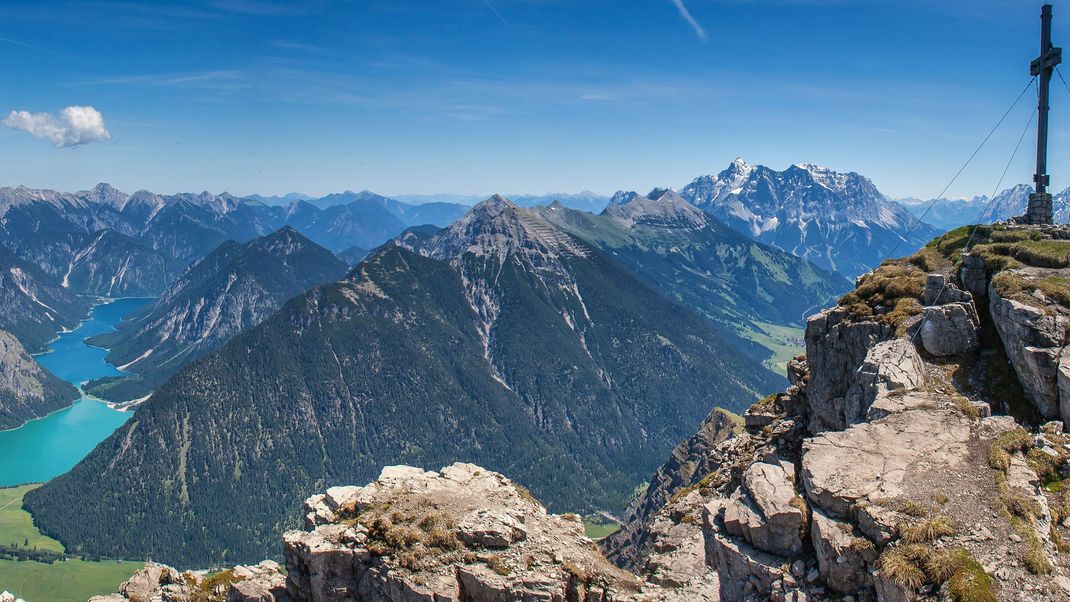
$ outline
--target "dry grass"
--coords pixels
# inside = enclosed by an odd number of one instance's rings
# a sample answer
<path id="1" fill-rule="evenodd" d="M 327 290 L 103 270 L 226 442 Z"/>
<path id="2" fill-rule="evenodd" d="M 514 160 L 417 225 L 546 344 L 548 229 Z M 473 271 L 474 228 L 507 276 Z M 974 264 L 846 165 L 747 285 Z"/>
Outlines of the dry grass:
<path id="1" fill-rule="evenodd" d="M 981 566 L 965 548 L 936 550 L 922 544 L 901 544 L 888 547 L 878 560 L 880 573 L 908 591 L 916 591 L 929 582 L 937 586 L 946 582 L 949 597 L 955 602 L 998 602 L 992 578 L 986 574 Z"/>
<path id="2" fill-rule="evenodd" d="M 1061 268 L 1068 267 L 1067 255 L 1070 251 L 1070 243 L 1062 241 L 1047 239 L 1041 240 L 1022 240 L 1014 242 L 993 242 L 986 244 L 976 245 L 971 252 L 982 256 L 989 268 L 1009 269 L 1023 265 L 1047 268 Z"/>
<path id="3" fill-rule="evenodd" d="M 912 591 L 921 587 L 929 580 L 923 568 L 930 555 L 931 551 L 926 546 L 914 544 L 916 545 L 901 545 L 887 548 L 878 560 L 878 566 L 881 573 L 898 585 Z"/>
<path id="4" fill-rule="evenodd" d="M 980 414 L 979 410 L 970 403 L 970 400 L 963 396 L 959 395 L 955 395 L 951 398 L 956 407 L 963 415 L 972 420 L 975 420 L 979 418 Z"/>
<path id="5" fill-rule="evenodd" d="M 1009 272 L 1001 272 L 993 277 L 992 283 L 996 291 L 1003 297 L 1013 299 L 1023 303 L 1035 305 L 1037 301 L 1033 295 L 1033 291 L 1038 291 L 1048 299 L 1056 302 L 1064 307 L 1070 308 L 1070 279 L 1056 276 L 1049 276 L 1038 278 L 1024 278 L 1018 274 Z"/>
<path id="6" fill-rule="evenodd" d="M 883 324 L 889 324 L 899 327 L 910 317 L 920 314 L 926 276 L 926 272 L 908 260 L 894 260 L 886 262 L 871 273 L 863 277 L 855 289 L 840 298 L 839 305 L 848 309 L 857 317 L 874 319 Z"/>
<path id="7" fill-rule="evenodd" d="M 225 570 L 205 578 L 193 591 L 191 595 L 191 602 L 223 602 L 227 599 L 229 590 L 233 584 L 241 580 L 240 578 L 234 576 L 232 570 Z"/>
<path id="8" fill-rule="evenodd" d="M 507 576 L 512 572 L 509 566 L 504 561 L 500 554 L 491 554 L 484 557 L 484 563 L 496 573 L 503 576 Z"/>
<path id="9" fill-rule="evenodd" d="M 1032 446 L 1032 438 L 1029 433 L 1020 427 L 1018 427 L 999 436 L 990 449 L 989 456 L 989 465 L 994 469 L 1005 472 L 1010 467 L 1010 454 L 1027 449 Z"/>
<path id="10" fill-rule="evenodd" d="M 368 530 L 367 548 L 373 555 L 394 557 L 400 566 L 416 571 L 426 568 L 435 561 L 448 562 L 464 548 L 457 536 L 453 520 L 443 513 L 433 510 L 410 513 L 392 509 L 388 506 L 369 507 L 347 522 L 363 524 Z"/>
<path id="11" fill-rule="evenodd" d="M 930 542 L 945 536 L 954 535 L 957 531 L 952 523 L 945 517 L 936 517 L 912 523 L 905 523 L 898 526 L 899 535 L 903 542 L 914 544 Z"/>
<path id="12" fill-rule="evenodd" d="M 1033 574 L 1037 575 L 1048 574 L 1052 572 L 1053 568 L 1048 558 L 1038 537 L 1034 534 L 1030 541 L 1026 552 L 1022 558 L 1028 571 Z"/>

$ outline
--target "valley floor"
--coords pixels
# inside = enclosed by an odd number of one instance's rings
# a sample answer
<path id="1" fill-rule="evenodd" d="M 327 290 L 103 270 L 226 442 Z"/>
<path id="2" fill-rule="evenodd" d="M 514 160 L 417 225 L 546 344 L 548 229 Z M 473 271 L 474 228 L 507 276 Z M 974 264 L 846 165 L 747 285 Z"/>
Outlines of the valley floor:
<path id="1" fill-rule="evenodd" d="M 804 330 L 802 327 L 761 322 L 756 322 L 757 330 L 746 329 L 739 333 L 743 338 L 753 341 L 770 350 L 773 354 L 762 363 L 767 367 L 778 374 L 785 374 L 788 361 L 805 352 L 803 341 Z"/>
<path id="2" fill-rule="evenodd" d="M 65 602 L 85 600 L 93 596 L 116 591 L 119 584 L 129 578 L 139 567 L 139 563 L 116 561 L 87 561 L 76 558 L 50 563 L 29 560 L 21 561 L 0 558 L 0 591 L 8 591 L 30 602 Z M 25 485 L 0 489 L 0 548 L 25 548 L 62 553 L 64 549 L 61 543 L 40 533 L 33 523 L 32 517 L 21 507 L 24 494 L 40 485 Z"/>

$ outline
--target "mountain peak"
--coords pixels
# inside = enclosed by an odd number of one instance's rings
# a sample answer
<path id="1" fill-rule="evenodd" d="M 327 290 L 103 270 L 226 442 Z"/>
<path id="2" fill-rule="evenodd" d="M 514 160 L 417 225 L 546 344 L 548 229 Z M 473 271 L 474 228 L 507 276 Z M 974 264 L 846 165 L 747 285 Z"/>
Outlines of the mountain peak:
<path id="1" fill-rule="evenodd" d="M 639 195 L 634 191 L 630 191 L 618 190 L 611 198 L 608 205 L 621 205 L 630 201 Z"/>
<path id="2" fill-rule="evenodd" d="M 93 202 L 111 205 L 121 210 L 130 196 L 118 190 L 107 183 L 97 183 L 92 190 L 83 195 Z"/>
<path id="3" fill-rule="evenodd" d="M 304 239 L 305 237 L 298 232 L 295 228 L 290 225 L 285 225 L 274 232 L 269 234 L 266 238 L 271 238 L 276 237 L 280 238 L 285 237 L 298 237 Z"/>
<path id="4" fill-rule="evenodd" d="M 532 212 L 523 209 L 502 195 L 496 194 L 476 205 L 452 225 L 443 230 L 428 243 L 428 254 L 436 259 L 455 260 L 469 253 L 478 256 L 493 256 L 502 259 L 514 253 L 527 257 L 540 256 L 544 261 L 560 254 L 586 256 L 587 252 L 582 245 Z"/>
<path id="5" fill-rule="evenodd" d="M 519 209 L 519 206 L 514 203 L 507 198 L 500 194 L 495 194 L 475 205 L 472 209 L 478 211 L 499 213 L 508 209 Z"/>
<path id="6" fill-rule="evenodd" d="M 708 223 L 705 214 L 670 188 L 655 188 L 646 196 L 635 195 L 625 202 L 610 204 L 603 213 L 614 218 L 630 227 L 638 222 L 650 225 L 696 227 L 700 227 Z"/>

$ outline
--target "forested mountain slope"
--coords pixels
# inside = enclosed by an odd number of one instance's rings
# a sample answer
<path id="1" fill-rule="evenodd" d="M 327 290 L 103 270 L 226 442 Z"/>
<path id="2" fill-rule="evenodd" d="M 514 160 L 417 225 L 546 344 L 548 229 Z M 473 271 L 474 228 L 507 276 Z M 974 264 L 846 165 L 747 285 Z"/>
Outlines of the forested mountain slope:
<path id="1" fill-rule="evenodd" d="M 69 472 L 28 495 L 25 501 L 41 527 L 71 549 L 119 557 L 146 557 L 197 566 L 224 560 L 252 560 L 279 553 L 273 539 L 293 523 L 301 499 L 329 483 L 365 482 L 386 465 L 402 462 L 433 467 L 461 459 L 509 472 L 558 509 L 620 509 L 670 448 L 698 425 L 712 404 L 739 409 L 784 381 L 724 343 L 706 319 L 670 301 L 600 251 L 501 198 L 493 198 L 413 250 L 395 246 L 380 248 L 343 281 L 318 287 L 288 302 L 278 313 L 172 377 L 140 407 L 130 421 Z M 71 505 L 78 505 L 80 520 L 70 521 Z"/>

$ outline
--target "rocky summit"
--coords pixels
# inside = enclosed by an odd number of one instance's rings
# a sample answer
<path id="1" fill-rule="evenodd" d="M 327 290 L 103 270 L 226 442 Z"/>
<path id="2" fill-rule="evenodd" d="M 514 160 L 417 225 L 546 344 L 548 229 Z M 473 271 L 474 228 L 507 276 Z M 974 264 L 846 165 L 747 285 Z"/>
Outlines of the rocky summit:
<path id="1" fill-rule="evenodd" d="M 789 388 L 753 404 L 741 418 L 715 408 L 693 436 L 679 444 L 628 508 L 622 530 L 597 544 L 585 537 L 577 516 L 548 514 L 526 491 L 500 474 L 457 463 L 434 473 L 411 467 L 389 467 L 368 487 L 334 487 L 305 501 L 304 528 L 283 536 L 286 575 L 261 588 L 257 600 L 392 600 L 583 600 L 866 601 L 1037 602 L 1070 599 L 1070 435 L 1065 431 L 1063 350 L 1070 296 L 1069 229 L 996 226 L 966 233 L 951 231 L 909 258 L 889 262 L 859 280 L 856 288 L 806 324 L 806 354 L 788 363 Z M 252 599 L 232 592 L 230 600 Z"/>

